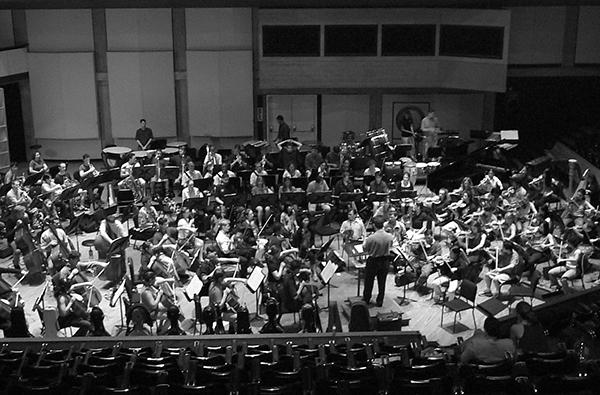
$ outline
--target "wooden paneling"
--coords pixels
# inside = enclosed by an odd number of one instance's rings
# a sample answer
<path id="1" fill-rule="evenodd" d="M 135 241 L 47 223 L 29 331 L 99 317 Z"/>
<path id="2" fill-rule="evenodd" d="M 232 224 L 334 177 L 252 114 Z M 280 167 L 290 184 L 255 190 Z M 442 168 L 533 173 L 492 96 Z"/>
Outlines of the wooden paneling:
<path id="1" fill-rule="evenodd" d="M 575 62 L 581 64 L 600 64 L 600 45 L 598 41 L 600 37 L 600 6 L 580 7 L 578 28 L 577 35 L 577 45 Z"/>
<path id="2" fill-rule="evenodd" d="M 252 29 L 251 8 L 221 8 L 217 9 L 213 8 L 209 8 L 195 9 L 191 8 L 186 10 L 187 50 L 241 50 L 239 49 L 250 50 L 252 47 Z"/>
<path id="3" fill-rule="evenodd" d="M 31 10 L 26 12 L 29 50 L 33 52 L 82 52 L 93 51 L 93 42 L 91 10 Z"/>
<path id="4" fill-rule="evenodd" d="M 519 7 L 511 9 L 511 23 L 509 53 L 509 64 L 561 64 L 562 57 L 565 17 L 565 7 Z"/>
<path id="5" fill-rule="evenodd" d="M 273 89 L 391 88 L 443 88 L 501 92 L 505 90 L 506 66 L 500 62 L 468 60 L 443 59 L 431 58 L 330 58 L 308 59 L 262 59 L 260 63 L 260 90 L 265 91 Z"/>
<path id="6" fill-rule="evenodd" d="M 170 50 L 172 46 L 171 9 L 108 9 L 106 12 L 106 18 L 108 37 L 108 51 L 141 51 Z"/>
<path id="7" fill-rule="evenodd" d="M 0 48 L 6 48 L 14 46 L 13 24 L 12 21 L 12 11 L 8 10 L 0 10 Z"/>

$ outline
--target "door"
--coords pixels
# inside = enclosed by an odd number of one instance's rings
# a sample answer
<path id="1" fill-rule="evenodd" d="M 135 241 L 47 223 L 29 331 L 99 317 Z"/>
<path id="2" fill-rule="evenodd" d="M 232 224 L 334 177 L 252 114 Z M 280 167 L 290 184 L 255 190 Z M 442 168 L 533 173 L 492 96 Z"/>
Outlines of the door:
<path id="1" fill-rule="evenodd" d="M 317 142 L 317 132 L 316 128 L 317 120 L 317 95 L 269 95 L 267 98 L 267 112 L 268 132 L 267 137 L 268 141 L 274 141 L 277 137 L 279 124 L 276 120 L 277 115 L 282 115 L 286 123 L 290 126 L 291 136 L 304 144 L 313 144 Z"/>

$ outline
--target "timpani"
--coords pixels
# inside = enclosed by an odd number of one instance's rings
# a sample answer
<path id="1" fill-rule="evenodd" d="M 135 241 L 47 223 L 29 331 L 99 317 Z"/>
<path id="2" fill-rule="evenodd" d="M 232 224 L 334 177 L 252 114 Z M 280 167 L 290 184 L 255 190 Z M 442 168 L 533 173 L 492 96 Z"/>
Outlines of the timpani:
<path id="1" fill-rule="evenodd" d="M 103 156 L 105 160 L 107 167 L 112 168 L 119 167 L 123 159 L 128 153 L 132 152 L 132 148 L 117 146 L 107 147 L 102 150 Z"/>
<path id="2" fill-rule="evenodd" d="M 187 143 L 182 141 L 175 141 L 173 142 L 168 142 L 166 145 L 166 147 L 175 148 L 180 149 L 178 148 L 183 147 L 187 146 Z"/>
<path id="3" fill-rule="evenodd" d="M 171 157 L 177 155 L 179 151 L 178 148 L 172 147 L 167 147 L 162 150 L 162 152 L 164 157 Z"/>

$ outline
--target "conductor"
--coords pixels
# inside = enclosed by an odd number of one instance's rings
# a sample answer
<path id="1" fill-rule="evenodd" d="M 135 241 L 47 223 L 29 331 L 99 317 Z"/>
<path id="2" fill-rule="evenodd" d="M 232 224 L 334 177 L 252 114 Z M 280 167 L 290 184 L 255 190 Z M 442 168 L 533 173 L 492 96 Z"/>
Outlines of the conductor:
<path id="1" fill-rule="evenodd" d="M 366 238 L 363 244 L 363 250 L 369 257 L 366 264 L 365 271 L 365 282 L 363 299 L 369 305 L 375 278 L 377 278 L 378 286 L 378 293 L 376 303 L 378 307 L 382 306 L 385 292 L 386 278 L 389 271 L 389 267 L 391 259 L 391 249 L 393 241 L 393 236 L 384 230 L 384 219 L 381 215 L 373 218 L 373 224 L 376 230 L 375 233 Z"/>

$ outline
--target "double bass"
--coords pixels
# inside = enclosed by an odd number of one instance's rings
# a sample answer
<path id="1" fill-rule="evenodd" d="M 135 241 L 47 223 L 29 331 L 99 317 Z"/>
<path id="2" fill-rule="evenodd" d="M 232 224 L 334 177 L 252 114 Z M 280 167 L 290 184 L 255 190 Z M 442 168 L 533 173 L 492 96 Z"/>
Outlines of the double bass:
<path id="1" fill-rule="evenodd" d="M 28 223 L 22 219 L 17 222 L 14 239 L 17 248 L 23 252 L 23 260 L 28 272 L 26 279 L 31 285 L 39 285 L 44 281 L 45 277 L 43 270 L 45 263 L 45 257 L 42 250 L 36 246 L 34 239 L 29 229 Z"/>

